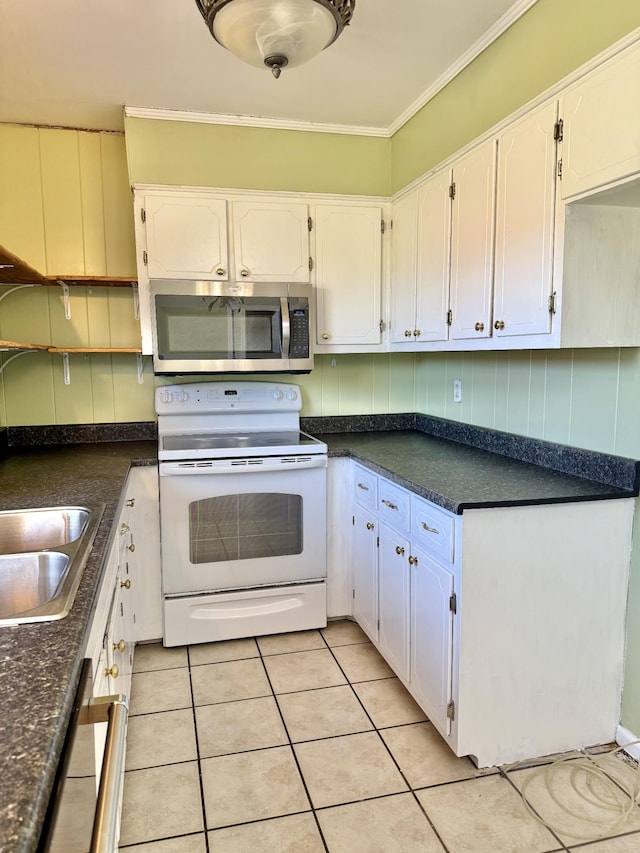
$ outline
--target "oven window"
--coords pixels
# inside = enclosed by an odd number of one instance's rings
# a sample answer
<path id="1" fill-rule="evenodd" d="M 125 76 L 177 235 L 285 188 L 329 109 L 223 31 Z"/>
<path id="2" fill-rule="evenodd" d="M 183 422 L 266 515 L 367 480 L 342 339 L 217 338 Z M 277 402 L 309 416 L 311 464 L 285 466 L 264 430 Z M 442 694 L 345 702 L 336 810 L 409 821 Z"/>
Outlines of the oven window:
<path id="1" fill-rule="evenodd" d="M 275 557 L 300 554 L 303 548 L 303 500 L 300 495 L 276 493 L 254 493 L 229 495 L 208 498 L 193 502 L 189 506 L 189 543 L 191 563 L 196 564 L 267 557 Z"/>

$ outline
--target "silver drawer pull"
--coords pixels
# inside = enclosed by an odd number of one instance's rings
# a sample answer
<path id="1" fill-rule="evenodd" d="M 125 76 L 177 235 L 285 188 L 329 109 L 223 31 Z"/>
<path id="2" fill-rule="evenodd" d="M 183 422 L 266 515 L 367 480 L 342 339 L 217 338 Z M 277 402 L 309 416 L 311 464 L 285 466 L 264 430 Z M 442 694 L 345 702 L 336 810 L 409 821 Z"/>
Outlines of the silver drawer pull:
<path id="1" fill-rule="evenodd" d="M 381 501 L 384 505 L 393 510 L 398 510 L 398 506 L 387 500 L 383 499 Z"/>
<path id="2" fill-rule="evenodd" d="M 369 487 L 367 486 L 362 483 L 358 482 L 357 484 L 358 488 L 363 489 L 361 490 L 369 491 Z"/>
<path id="3" fill-rule="evenodd" d="M 439 535 L 439 530 L 428 525 L 423 521 L 421 525 L 427 532 Z"/>

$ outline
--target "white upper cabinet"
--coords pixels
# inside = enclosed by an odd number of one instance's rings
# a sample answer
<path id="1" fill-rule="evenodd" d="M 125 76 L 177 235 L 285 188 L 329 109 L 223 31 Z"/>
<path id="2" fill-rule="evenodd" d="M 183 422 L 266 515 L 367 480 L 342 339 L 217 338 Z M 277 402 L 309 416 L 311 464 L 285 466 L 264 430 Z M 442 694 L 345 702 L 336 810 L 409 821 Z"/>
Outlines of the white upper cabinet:
<path id="1" fill-rule="evenodd" d="M 417 264 L 416 252 L 417 248 L 417 189 L 395 201 L 392 207 L 390 313 L 390 342 L 395 343 L 411 343 L 416 340 Z"/>
<path id="2" fill-rule="evenodd" d="M 491 140 L 476 148 L 453 164 L 452 202 L 451 267 L 450 302 L 452 321 L 449 335 L 451 339 L 485 338 L 491 335 L 491 301 L 492 297 L 496 146 L 495 140 Z"/>
<path id="3" fill-rule="evenodd" d="M 229 279 L 226 200 L 210 196 L 171 192 L 170 193 L 146 193 L 142 207 L 146 234 L 146 247 L 143 251 L 143 265 L 145 260 L 148 278 L 224 280 Z"/>
<path id="4" fill-rule="evenodd" d="M 549 333 L 551 326 L 549 304 L 553 283 L 553 251 L 556 161 L 556 143 L 557 101 L 544 106 L 510 127 L 498 139 L 498 149 L 493 333 L 495 337 Z"/>
<path id="5" fill-rule="evenodd" d="M 640 44 L 636 43 L 585 77 L 565 93 L 563 101 L 563 114 L 562 197 L 567 198 L 622 179 L 640 171 L 640 53 Z"/>
<path id="6" fill-rule="evenodd" d="M 315 281 L 317 289 L 317 343 L 321 345 L 347 347 L 341 351 L 349 351 L 349 347 L 372 350 L 381 345 L 382 222 L 382 206 L 378 204 L 336 204 L 316 204 L 313 216 L 315 223 Z"/>
<path id="7" fill-rule="evenodd" d="M 450 266 L 452 201 L 450 195 L 451 175 L 448 169 L 428 179 L 418 190 L 418 236 L 416 318 L 417 339 L 421 341 L 445 341 L 448 336 L 447 314 L 449 306 L 449 276 Z"/>
<path id="8" fill-rule="evenodd" d="M 308 282 L 310 277 L 309 228 L 308 206 L 303 203 L 268 202 L 254 200 L 250 201 L 233 201 L 232 207 L 234 253 L 236 278 L 255 281 Z"/>

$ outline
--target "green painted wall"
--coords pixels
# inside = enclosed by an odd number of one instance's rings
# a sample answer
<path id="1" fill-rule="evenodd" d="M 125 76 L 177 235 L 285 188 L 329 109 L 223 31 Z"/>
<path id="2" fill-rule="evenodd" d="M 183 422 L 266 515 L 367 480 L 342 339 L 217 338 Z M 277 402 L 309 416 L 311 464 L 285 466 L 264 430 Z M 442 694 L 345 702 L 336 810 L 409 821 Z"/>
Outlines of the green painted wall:
<path id="1" fill-rule="evenodd" d="M 640 2 L 633 0 L 540 0 L 396 133 L 393 138 L 391 187 L 394 193 L 467 144 L 595 55 L 640 25 Z"/>
<path id="2" fill-rule="evenodd" d="M 131 184 L 152 183 L 175 185 L 223 187 L 277 191 L 337 193 L 386 196 L 390 194 L 390 162 L 391 140 L 387 138 L 218 125 L 135 118 L 125 118 L 125 131 Z"/>

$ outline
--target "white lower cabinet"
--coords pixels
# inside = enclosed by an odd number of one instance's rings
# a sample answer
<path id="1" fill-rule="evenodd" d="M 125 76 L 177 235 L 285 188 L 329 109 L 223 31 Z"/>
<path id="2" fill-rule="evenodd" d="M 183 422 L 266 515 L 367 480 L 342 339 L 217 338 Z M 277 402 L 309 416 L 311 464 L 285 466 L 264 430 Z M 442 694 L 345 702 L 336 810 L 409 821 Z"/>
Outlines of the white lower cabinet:
<path id="1" fill-rule="evenodd" d="M 379 587 L 379 642 L 380 648 L 387 661 L 399 677 L 406 681 L 409 675 L 409 601 L 410 579 L 409 567 L 410 543 L 401 533 L 381 523 L 379 541 Z"/>
<path id="2" fill-rule="evenodd" d="M 625 617 L 634 499 L 626 499 L 470 509 L 456 516 L 355 463 L 352 481 L 353 538 L 352 551 L 353 615 L 457 756 L 471 755 L 481 768 L 613 741 L 619 719 L 624 655 Z M 377 494 L 377 509 L 361 505 Z"/>
<path id="3" fill-rule="evenodd" d="M 452 696 L 453 622 L 456 606 L 456 598 L 454 592 L 454 575 L 418 548 L 413 548 L 412 553 L 411 577 L 410 648 L 410 680 L 412 693 L 429 718 L 440 731 L 450 735 L 451 719 L 455 712 Z"/>
<path id="4" fill-rule="evenodd" d="M 364 630 L 375 643 L 378 639 L 378 593 L 377 520 L 370 511 L 356 505 L 353 512 L 353 544 L 352 553 L 353 615 Z"/>

